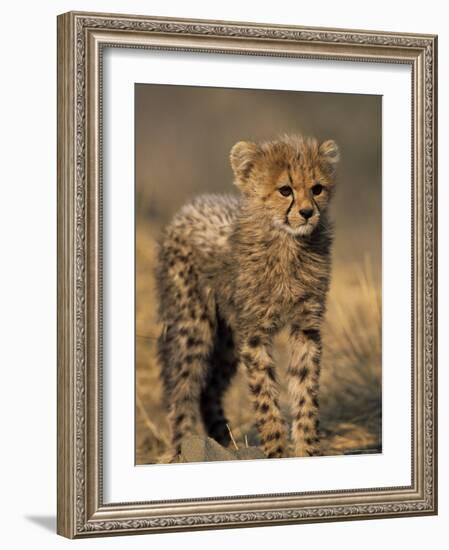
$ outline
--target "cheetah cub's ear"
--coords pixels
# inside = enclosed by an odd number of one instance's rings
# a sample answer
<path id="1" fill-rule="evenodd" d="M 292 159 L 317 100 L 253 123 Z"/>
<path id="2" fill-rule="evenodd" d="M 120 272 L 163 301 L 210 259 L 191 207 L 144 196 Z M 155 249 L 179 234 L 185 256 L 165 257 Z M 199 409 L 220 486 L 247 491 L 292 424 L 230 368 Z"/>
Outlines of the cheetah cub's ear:
<path id="1" fill-rule="evenodd" d="M 249 184 L 250 174 L 254 166 L 255 161 L 259 151 L 258 147 L 255 143 L 240 141 L 233 146 L 230 153 L 230 161 L 234 173 L 235 179 L 234 183 L 240 190 L 246 194 L 250 193 L 250 186 Z"/>
<path id="2" fill-rule="evenodd" d="M 340 159 L 340 154 L 338 146 L 335 141 L 331 140 L 327 140 L 319 146 L 319 151 L 320 163 L 325 171 L 332 175 L 335 172 L 336 166 Z"/>

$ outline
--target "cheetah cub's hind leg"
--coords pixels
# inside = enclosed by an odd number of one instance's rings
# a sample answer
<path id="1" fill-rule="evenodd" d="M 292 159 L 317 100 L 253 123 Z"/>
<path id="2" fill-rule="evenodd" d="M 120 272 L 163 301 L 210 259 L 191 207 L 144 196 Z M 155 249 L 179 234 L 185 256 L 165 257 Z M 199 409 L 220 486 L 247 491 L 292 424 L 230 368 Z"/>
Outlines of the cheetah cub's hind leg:
<path id="1" fill-rule="evenodd" d="M 202 296 L 197 277 L 192 269 L 188 269 L 181 257 L 177 262 L 168 263 L 168 268 L 163 262 L 159 276 L 159 284 L 162 318 L 165 328 L 158 340 L 158 353 L 164 390 L 164 400 L 168 408 L 168 420 L 170 433 L 172 460 L 179 455 L 183 438 L 195 432 L 199 418 L 199 404 L 201 395 L 208 373 L 215 331 L 215 313 L 211 312 Z"/>
<path id="2" fill-rule="evenodd" d="M 209 368 L 209 357 L 211 350 L 213 337 L 210 320 L 202 317 L 193 322 L 183 319 L 167 327 L 165 334 L 160 337 L 159 354 L 160 360 L 163 366 L 162 377 L 164 382 L 165 400 L 168 405 L 168 419 L 173 458 L 180 454 L 182 441 L 184 437 L 195 432 L 199 416 L 199 402 Z"/>
<path id="3" fill-rule="evenodd" d="M 231 441 L 230 434 L 227 425 L 228 421 L 224 413 L 223 406 L 223 398 L 237 369 L 237 360 L 232 332 L 221 319 L 217 318 L 217 327 L 213 352 L 210 359 L 210 367 L 207 378 L 206 383 L 201 396 L 201 413 L 206 430 L 208 435 L 224 446 L 228 446 Z"/>

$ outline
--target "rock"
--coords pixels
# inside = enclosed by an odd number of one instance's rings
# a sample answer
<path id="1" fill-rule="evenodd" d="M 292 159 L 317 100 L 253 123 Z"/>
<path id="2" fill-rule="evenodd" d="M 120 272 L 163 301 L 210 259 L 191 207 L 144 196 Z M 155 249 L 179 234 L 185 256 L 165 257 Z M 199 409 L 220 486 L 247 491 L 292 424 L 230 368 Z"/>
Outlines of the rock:
<path id="1" fill-rule="evenodd" d="M 215 461 L 236 460 L 234 454 L 227 449 L 223 447 L 214 440 L 208 437 L 206 438 L 193 435 L 184 439 L 181 448 L 181 462 L 198 462 Z"/>
<path id="2" fill-rule="evenodd" d="M 256 447 L 243 447 L 239 449 L 234 451 L 235 457 L 242 460 L 253 459 L 262 459 L 266 458 L 264 454 L 260 448 Z"/>
<path id="3" fill-rule="evenodd" d="M 242 447 L 237 450 L 231 447 L 227 448 L 223 447 L 212 438 L 193 435 L 183 439 L 181 447 L 181 453 L 178 461 L 182 463 L 199 462 L 220 461 L 258 459 L 263 459 L 266 457 L 260 448 L 254 446 L 246 447 Z"/>

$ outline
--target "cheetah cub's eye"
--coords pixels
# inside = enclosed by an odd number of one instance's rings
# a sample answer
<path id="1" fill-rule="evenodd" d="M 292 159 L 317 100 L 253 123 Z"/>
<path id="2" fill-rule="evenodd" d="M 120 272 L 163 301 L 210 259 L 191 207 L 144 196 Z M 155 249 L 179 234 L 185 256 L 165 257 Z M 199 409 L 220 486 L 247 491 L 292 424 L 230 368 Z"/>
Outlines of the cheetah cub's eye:
<path id="1" fill-rule="evenodd" d="M 292 193 L 292 189 L 290 186 L 286 185 L 285 185 L 281 187 L 277 190 L 281 193 L 280 194 L 286 197 L 291 195 Z"/>
<path id="2" fill-rule="evenodd" d="M 317 195 L 321 194 L 322 190 L 323 190 L 323 186 L 321 184 L 317 183 L 312 187 L 312 193 L 317 196 Z"/>

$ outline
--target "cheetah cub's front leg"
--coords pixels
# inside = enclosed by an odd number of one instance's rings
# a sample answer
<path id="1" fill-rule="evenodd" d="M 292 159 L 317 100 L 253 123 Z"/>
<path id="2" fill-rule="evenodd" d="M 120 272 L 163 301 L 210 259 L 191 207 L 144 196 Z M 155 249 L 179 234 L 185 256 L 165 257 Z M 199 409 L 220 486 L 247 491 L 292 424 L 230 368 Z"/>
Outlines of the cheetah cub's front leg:
<path id="1" fill-rule="evenodd" d="M 241 359 L 246 370 L 256 416 L 256 421 L 263 450 L 268 458 L 278 458 L 288 456 L 287 432 L 285 423 L 281 415 L 278 399 L 279 391 L 273 359 L 271 354 L 272 342 L 264 342 L 262 336 L 254 334 L 244 341 L 241 351 Z"/>
<path id="2" fill-rule="evenodd" d="M 319 427 L 319 405 L 318 401 L 321 347 L 321 337 L 319 328 L 301 328 L 300 325 L 292 324 L 290 331 L 291 355 L 287 371 L 288 387 L 291 402 L 292 418 L 292 436 L 295 456 L 315 456 L 321 454 L 318 431 Z"/>

